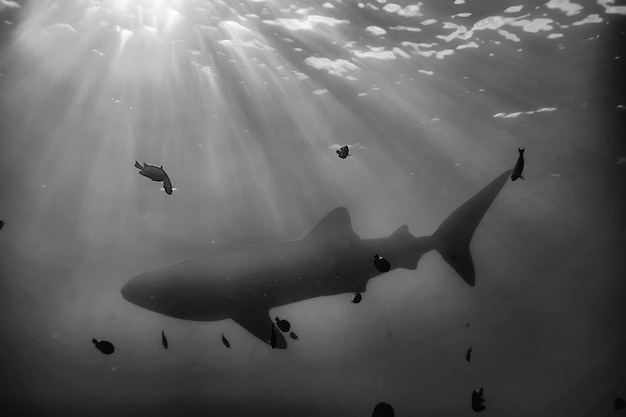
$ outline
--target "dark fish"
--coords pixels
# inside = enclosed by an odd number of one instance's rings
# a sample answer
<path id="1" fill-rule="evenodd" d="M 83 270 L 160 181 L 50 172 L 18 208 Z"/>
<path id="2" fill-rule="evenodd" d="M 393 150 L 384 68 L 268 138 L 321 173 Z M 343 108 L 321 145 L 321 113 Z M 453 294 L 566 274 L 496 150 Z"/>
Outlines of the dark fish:
<path id="1" fill-rule="evenodd" d="M 525 149 L 523 148 L 518 148 L 519 156 L 515 166 L 511 175 L 512 182 L 519 178 L 524 179 L 522 175 L 522 174 L 524 167 L 524 159 L 523 154 Z"/>
<path id="2" fill-rule="evenodd" d="M 168 342 L 163 330 L 162 331 L 162 343 L 164 348 L 167 349 L 168 349 Z"/>
<path id="3" fill-rule="evenodd" d="M 292 332 L 289 333 L 290 337 L 294 340 L 299 340 L 298 336 L 297 335 L 297 334 L 292 331 Z"/>
<path id="4" fill-rule="evenodd" d="M 173 190 L 171 181 L 169 177 L 165 171 L 164 172 L 163 166 L 158 167 L 144 163 L 143 166 L 136 161 L 135 163 L 135 167 L 140 170 L 139 174 L 151 179 L 153 181 L 159 182 L 163 182 L 165 191 L 169 195 L 171 195 Z"/>
<path id="5" fill-rule="evenodd" d="M 2 229 L 4 225 L 4 221 L 0 220 L 0 231 Z"/>
<path id="6" fill-rule="evenodd" d="M 343 159 L 347 158 L 347 157 L 349 153 L 349 149 L 347 145 L 344 146 L 340 148 L 342 149 L 336 150 L 336 154 L 337 153 L 339 158 Z"/>
<path id="7" fill-rule="evenodd" d="M 270 342 L 272 349 L 275 349 L 276 345 L 276 327 L 274 323 L 272 323 L 271 329 Z"/>
<path id="8" fill-rule="evenodd" d="M 483 397 L 483 388 L 481 387 L 478 391 L 474 390 L 472 393 L 472 408 L 474 412 L 479 412 L 484 410 L 487 408 L 482 404 L 486 401 Z"/>
<path id="9" fill-rule="evenodd" d="M 616 410 L 622 410 L 626 407 L 626 403 L 624 399 L 620 397 L 616 397 L 614 401 L 614 406 L 612 407 Z"/>
<path id="10" fill-rule="evenodd" d="M 352 303 L 357 304 L 362 300 L 362 297 L 360 293 L 358 292 L 357 292 L 352 296 L 351 301 Z"/>
<path id="11" fill-rule="evenodd" d="M 394 417 L 395 413 L 393 407 L 389 404 L 385 402 L 379 402 L 375 407 L 373 411 L 372 417 Z"/>
<path id="12" fill-rule="evenodd" d="M 225 337 L 223 334 L 221 336 L 223 344 L 228 348 L 232 347 L 231 346 L 229 342 Z"/>
<path id="13" fill-rule="evenodd" d="M 277 317 L 275 318 L 277 325 L 277 327 L 283 332 L 289 332 L 291 327 L 290 322 L 284 319 L 280 319 Z"/>
<path id="14" fill-rule="evenodd" d="M 112 343 L 103 340 L 99 341 L 94 338 L 92 341 L 98 350 L 99 350 L 103 353 L 108 355 L 114 353 L 114 346 Z"/>
<path id="15" fill-rule="evenodd" d="M 388 272 L 390 269 L 390 263 L 384 258 L 376 254 L 374 257 L 374 262 L 375 266 L 379 272 Z"/>
<path id="16" fill-rule="evenodd" d="M 466 352 L 465 358 L 467 362 L 470 362 L 471 358 L 471 354 L 472 354 L 473 347 L 470 347 Z"/>

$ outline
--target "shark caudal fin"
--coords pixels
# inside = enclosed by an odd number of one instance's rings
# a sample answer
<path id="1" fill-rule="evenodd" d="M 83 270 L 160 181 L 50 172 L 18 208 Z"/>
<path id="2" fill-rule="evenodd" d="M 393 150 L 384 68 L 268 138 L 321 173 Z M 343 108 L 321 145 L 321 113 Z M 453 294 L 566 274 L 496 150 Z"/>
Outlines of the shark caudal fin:
<path id="1" fill-rule="evenodd" d="M 467 284 L 473 287 L 475 283 L 475 271 L 469 248 L 470 241 L 479 223 L 509 177 L 512 170 L 508 170 L 499 176 L 446 218 L 437 230 L 432 236 L 434 247 Z"/>
<path id="2" fill-rule="evenodd" d="M 136 168 L 141 170 L 142 169 L 144 168 L 142 167 L 136 160 L 135 165 Z"/>

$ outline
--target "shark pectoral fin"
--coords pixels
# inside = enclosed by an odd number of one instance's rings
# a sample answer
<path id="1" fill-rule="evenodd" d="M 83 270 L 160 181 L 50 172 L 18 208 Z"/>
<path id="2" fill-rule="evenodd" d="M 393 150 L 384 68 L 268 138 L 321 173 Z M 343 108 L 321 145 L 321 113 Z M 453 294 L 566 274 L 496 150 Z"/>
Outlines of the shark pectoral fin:
<path id="1" fill-rule="evenodd" d="M 167 178 L 163 181 L 165 190 L 168 195 L 171 195 L 173 190 L 171 181 L 170 181 L 169 177 L 165 177 Z"/>
<path id="2" fill-rule="evenodd" d="M 256 337 L 269 345 L 272 325 L 273 323 L 269 316 L 269 311 L 267 310 L 260 311 L 254 310 L 246 310 L 231 318 L 249 332 Z M 287 342 L 281 333 L 277 328 L 276 333 L 276 349 L 287 349 Z"/>

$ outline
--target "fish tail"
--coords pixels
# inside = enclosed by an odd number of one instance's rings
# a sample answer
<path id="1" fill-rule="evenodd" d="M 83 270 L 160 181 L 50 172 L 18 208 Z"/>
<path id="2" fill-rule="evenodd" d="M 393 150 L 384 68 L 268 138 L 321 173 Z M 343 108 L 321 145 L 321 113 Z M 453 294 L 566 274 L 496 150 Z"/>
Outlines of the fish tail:
<path id="1" fill-rule="evenodd" d="M 167 175 L 164 181 L 163 180 L 165 192 L 169 195 L 171 195 L 173 191 L 172 183 L 171 182 L 168 176 Z"/>
<path id="2" fill-rule="evenodd" d="M 475 270 L 469 249 L 469 245 L 477 226 L 506 182 L 512 170 L 508 170 L 500 175 L 446 218 L 432 236 L 434 247 L 467 284 L 473 287 L 475 283 Z"/>
<path id="3" fill-rule="evenodd" d="M 144 168 L 136 161 L 135 163 L 135 167 L 139 169 L 140 169 Z"/>

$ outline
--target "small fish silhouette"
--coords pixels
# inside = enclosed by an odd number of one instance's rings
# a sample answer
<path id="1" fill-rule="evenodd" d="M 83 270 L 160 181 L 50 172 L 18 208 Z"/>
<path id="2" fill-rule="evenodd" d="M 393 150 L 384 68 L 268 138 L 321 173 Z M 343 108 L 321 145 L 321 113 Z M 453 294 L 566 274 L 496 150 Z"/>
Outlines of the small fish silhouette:
<path id="1" fill-rule="evenodd" d="M 339 158 L 344 159 L 346 159 L 349 153 L 349 147 L 346 145 L 335 151 L 337 153 Z"/>
<path id="2" fill-rule="evenodd" d="M 163 182 L 165 192 L 169 195 L 171 195 L 173 191 L 172 183 L 168 175 L 163 168 L 163 166 L 157 167 L 157 166 L 146 164 L 144 161 L 143 166 L 136 161 L 135 163 L 135 167 L 140 170 L 139 173 L 141 175 L 151 179 L 153 181 L 159 182 Z"/>
<path id="3" fill-rule="evenodd" d="M 358 304 L 362 299 L 361 293 L 357 292 L 352 296 L 351 301 L 351 303 Z"/>
<path id="4" fill-rule="evenodd" d="M 473 347 L 470 347 L 466 352 L 465 358 L 467 362 L 470 362 L 471 358 L 471 354 L 472 354 Z"/>
<path id="5" fill-rule="evenodd" d="M 289 334 L 292 339 L 295 340 L 299 340 L 299 338 L 295 332 L 291 331 Z"/>
<path id="6" fill-rule="evenodd" d="M 524 179 L 522 175 L 522 174 L 524 167 L 524 148 L 518 148 L 519 156 L 515 166 L 511 175 L 512 182 L 519 178 Z"/>
<path id="7" fill-rule="evenodd" d="M 484 410 L 487 408 L 482 404 L 486 401 L 483 397 L 483 388 L 481 387 L 478 391 L 474 390 L 472 393 L 472 408 L 474 412 L 479 412 Z"/>
<path id="8" fill-rule="evenodd" d="M 167 349 L 168 349 L 168 342 L 163 330 L 162 331 L 162 343 L 164 348 Z"/>
<path id="9" fill-rule="evenodd" d="M 93 337 L 92 341 L 98 350 L 99 350 L 103 353 L 109 355 L 113 353 L 114 353 L 114 346 L 112 343 L 103 340 L 99 341 Z"/>
<path id="10" fill-rule="evenodd" d="M 379 272 L 388 272 L 390 269 L 390 263 L 384 258 L 383 257 L 376 254 L 374 257 L 374 262 L 375 266 Z"/>
<path id="11" fill-rule="evenodd" d="M 394 417 L 394 411 L 393 407 L 389 404 L 385 402 L 379 402 L 375 407 L 373 411 L 372 417 Z"/>
<path id="12" fill-rule="evenodd" d="M 280 319 L 277 317 L 275 318 L 277 325 L 277 327 L 283 332 L 289 332 L 291 327 L 290 322 L 284 319 Z"/>
<path id="13" fill-rule="evenodd" d="M 229 342 L 225 337 L 223 334 L 221 336 L 223 344 L 228 348 L 232 347 L 231 346 Z"/>

